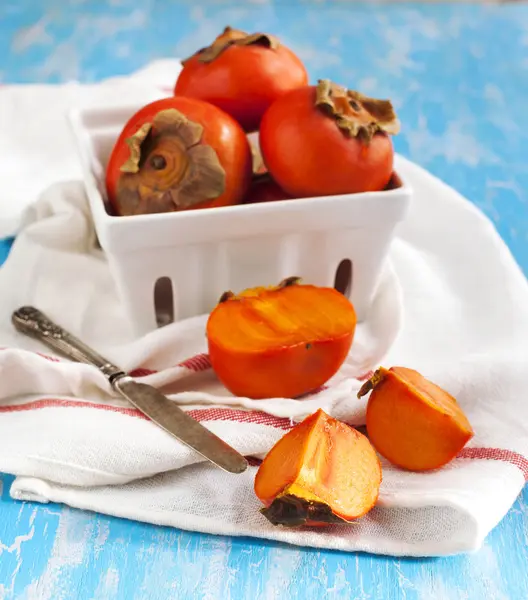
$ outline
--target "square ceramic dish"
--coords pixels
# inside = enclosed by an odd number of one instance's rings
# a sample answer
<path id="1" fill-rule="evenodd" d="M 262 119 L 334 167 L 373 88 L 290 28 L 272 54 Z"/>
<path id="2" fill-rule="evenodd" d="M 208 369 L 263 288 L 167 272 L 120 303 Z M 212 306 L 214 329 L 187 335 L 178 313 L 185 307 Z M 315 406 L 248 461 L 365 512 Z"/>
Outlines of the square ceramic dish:
<path id="1" fill-rule="evenodd" d="M 70 112 L 70 120 L 81 158 L 85 185 L 99 242 L 106 255 L 122 301 L 137 334 L 142 335 L 165 323 L 210 312 L 226 289 L 236 292 L 248 287 L 276 284 L 287 276 L 299 276 L 307 283 L 323 286 L 334 286 L 349 297 L 355 307 L 359 322 L 363 319 L 374 295 L 397 225 L 405 216 L 412 194 L 408 185 L 395 173 L 390 189 L 385 191 L 280 201 L 192 211 L 124 217 L 112 216 L 107 210 L 104 177 L 107 162 L 115 141 L 127 121 L 141 106 L 132 105 L 110 109 L 104 108 Z M 164 292 L 165 319 L 160 318 L 160 291 Z"/>

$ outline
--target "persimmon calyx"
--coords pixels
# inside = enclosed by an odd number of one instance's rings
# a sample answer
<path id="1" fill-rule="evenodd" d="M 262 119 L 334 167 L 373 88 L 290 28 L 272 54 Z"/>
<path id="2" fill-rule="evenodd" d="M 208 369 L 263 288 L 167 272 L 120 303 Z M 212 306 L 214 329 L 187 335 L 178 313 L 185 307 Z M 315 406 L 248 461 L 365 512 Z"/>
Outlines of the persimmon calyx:
<path id="1" fill-rule="evenodd" d="M 277 285 L 255 287 L 246 289 L 236 294 L 229 290 L 223 293 L 218 300 L 218 304 L 232 300 L 239 300 L 244 298 L 257 296 L 265 291 L 274 291 L 295 285 L 300 285 L 302 282 L 302 278 L 295 276 L 291 276 L 283 280 Z"/>
<path id="2" fill-rule="evenodd" d="M 141 146 L 150 132 L 152 125 L 151 123 L 144 123 L 136 133 L 136 134 L 125 140 L 129 148 L 130 156 L 126 162 L 120 168 L 121 172 L 132 173 L 137 173 L 139 170 L 139 165 L 141 157 Z"/>
<path id="3" fill-rule="evenodd" d="M 282 525 L 288 527 L 299 527 L 316 523 L 321 524 L 325 523 L 332 524 L 350 524 L 351 522 L 344 519 L 334 513 L 329 505 L 319 499 L 297 495 L 294 491 L 287 488 L 281 495 L 277 496 L 269 506 L 259 510 L 273 525 Z"/>
<path id="4" fill-rule="evenodd" d="M 366 395 L 370 392 L 382 382 L 385 378 L 387 370 L 381 367 L 376 370 L 372 376 L 362 385 L 357 394 L 357 397 L 360 398 Z"/>
<path id="5" fill-rule="evenodd" d="M 260 45 L 273 50 L 277 49 L 280 43 L 277 37 L 264 33 L 247 34 L 247 33 L 227 26 L 220 35 L 217 36 L 213 43 L 209 46 L 201 49 L 191 56 L 181 62 L 184 66 L 188 61 L 197 56 L 200 63 L 210 63 L 220 56 L 222 52 L 231 46 L 237 46 Z"/>
<path id="6" fill-rule="evenodd" d="M 168 212 L 191 207 L 206 200 L 217 198 L 225 191 L 225 172 L 214 149 L 208 145 L 201 143 L 203 131 L 202 125 L 191 121 L 184 115 L 175 109 L 166 109 L 157 113 L 151 123 L 146 123 L 132 136 L 126 140 L 131 155 L 120 169 L 122 173 L 119 179 L 116 197 L 121 209 L 121 214 L 127 215 L 157 212 Z"/>
<path id="7" fill-rule="evenodd" d="M 291 276 L 282 280 L 277 287 L 277 289 L 281 289 L 287 287 L 289 287 L 295 285 L 299 285 L 302 283 L 302 279 L 299 277 L 295 276 Z"/>
<path id="8" fill-rule="evenodd" d="M 335 120 L 337 127 L 343 131 L 348 137 L 356 137 L 368 144 L 376 132 L 384 132 L 395 136 L 400 130 L 400 124 L 391 102 L 387 100 L 381 100 L 368 97 L 356 91 L 351 90 L 325 79 L 319 80 L 316 89 L 316 98 L 315 105 Z"/>

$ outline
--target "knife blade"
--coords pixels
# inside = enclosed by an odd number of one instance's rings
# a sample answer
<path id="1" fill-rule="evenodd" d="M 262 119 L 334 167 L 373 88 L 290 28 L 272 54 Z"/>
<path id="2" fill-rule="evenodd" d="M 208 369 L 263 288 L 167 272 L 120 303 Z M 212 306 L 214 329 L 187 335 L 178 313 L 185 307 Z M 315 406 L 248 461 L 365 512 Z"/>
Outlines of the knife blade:
<path id="1" fill-rule="evenodd" d="M 182 442 L 224 470 L 233 473 L 241 473 L 245 471 L 248 465 L 247 460 L 224 441 L 206 428 L 152 386 L 135 381 L 127 376 L 116 378 L 112 386 L 118 391 L 138 409 L 163 429 L 176 437 Z"/>
<path id="2" fill-rule="evenodd" d="M 158 426 L 217 466 L 228 472 L 239 474 L 247 470 L 248 462 L 241 454 L 189 415 L 154 387 L 134 380 L 121 369 L 103 357 L 70 333 L 55 323 L 39 310 L 31 306 L 24 306 L 15 311 L 12 316 L 12 323 L 19 332 L 39 340 L 54 350 L 75 361 L 90 364 L 97 367 L 109 381 L 113 388 L 117 391 Z"/>

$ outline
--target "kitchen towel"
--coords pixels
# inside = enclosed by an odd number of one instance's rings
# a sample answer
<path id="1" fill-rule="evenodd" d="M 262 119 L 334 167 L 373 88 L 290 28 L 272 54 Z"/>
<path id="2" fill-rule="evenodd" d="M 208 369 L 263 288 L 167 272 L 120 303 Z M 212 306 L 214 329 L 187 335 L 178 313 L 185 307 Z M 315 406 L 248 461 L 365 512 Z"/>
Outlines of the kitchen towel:
<path id="1" fill-rule="evenodd" d="M 528 407 L 524 395 L 528 358 L 528 284 L 513 258 L 488 219 L 459 194 L 422 169 L 398 155 L 395 166 L 415 189 L 412 207 L 391 248 L 390 260 L 367 320 L 358 327 L 357 338 L 347 362 L 326 388 L 302 400 L 274 399 L 258 401 L 232 397 L 216 380 L 208 361 L 204 336 L 205 315 L 165 327 L 135 339 L 122 309 L 103 253 L 96 245 L 95 235 L 69 132 L 56 126 L 65 108 L 46 108 L 55 118 L 41 119 L 38 136 L 42 141 L 57 136 L 54 182 L 41 180 L 48 187 L 24 213 L 11 254 L 0 272 L 0 469 L 17 476 L 10 490 L 13 498 L 43 502 L 57 502 L 122 517 L 209 533 L 253 536 L 308 546 L 396 555 L 435 556 L 475 550 L 514 503 L 528 475 Z M 37 342 L 15 333 L 10 321 L 11 312 L 25 303 L 34 305 L 138 378 L 153 384 L 241 452 L 257 461 L 296 422 L 319 407 L 356 426 L 364 423 L 365 401 L 355 397 L 362 380 L 380 364 L 413 367 L 457 397 L 475 429 L 475 437 L 451 464 L 428 474 L 404 472 L 383 461 L 383 481 L 378 506 L 356 523 L 321 529 L 290 530 L 272 526 L 259 512 L 260 504 L 252 491 L 256 465 L 240 476 L 224 473 L 163 432 L 113 393 L 98 369 L 61 359 Z M 149 68 L 127 81 L 121 79 L 101 84 L 109 94 L 111 86 L 135 100 L 164 96 L 178 67 L 173 61 L 154 64 L 155 78 Z M 28 137 L 0 148 L 0 165 L 8 147 L 19 174 L 17 194 L 24 198 L 35 191 L 32 176 L 48 148 L 34 145 Z M 16 90 L 0 101 L 10 104 L 12 119 L 3 123 L 3 137 L 16 139 L 28 106 L 39 102 L 40 89 Z M 60 96 L 61 86 L 43 92 Z M 19 112 L 11 102 L 17 97 Z"/>

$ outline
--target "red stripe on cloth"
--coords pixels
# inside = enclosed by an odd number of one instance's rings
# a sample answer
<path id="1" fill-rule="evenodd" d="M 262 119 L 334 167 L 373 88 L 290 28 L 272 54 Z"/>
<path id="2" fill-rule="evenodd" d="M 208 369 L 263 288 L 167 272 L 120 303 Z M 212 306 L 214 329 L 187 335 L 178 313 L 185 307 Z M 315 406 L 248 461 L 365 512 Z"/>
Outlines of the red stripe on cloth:
<path id="1" fill-rule="evenodd" d="M 287 418 L 278 417 L 261 412 L 221 408 L 211 408 L 207 409 L 194 409 L 187 413 L 198 421 L 231 421 L 243 423 L 253 423 L 268 426 L 287 431 L 293 427 L 293 423 Z M 49 408 L 87 408 L 109 411 L 148 420 L 141 412 L 135 409 L 109 405 L 110 404 L 95 404 L 79 401 L 56 399 L 44 399 L 23 404 L 8 406 L 0 406 L 0 413 L 21 412 Z M 493 460 L 510 463 L 520 469 L 528 482 L 528 459 L 517 452 L 498 448 L 476 447 L 478 448 L 465 448 L 457 455 L 457 459 L 480 460 Z"/>
<path id="2" fill-rule="evenodd" d="M 54 399 L 43 399 L 22 404 L 7 406 L 0 406 L 0 413 L 22 412 L 50 408 L 89 408 L 93 409 L 120 413 L 130 416 L 146 418 L 138 409 L 115 406 L 108 404 L 98 404 L 81 401 Z"/>
<path id="3" fill-rule="evenodd" d="M 210 360 L 208 355 L 202 353 L 178 363 L 176 366 L 187 369 L 194 372 L 201 372 L 211 368 Z M 156 370 L 144 368 L 137 368 L 128 373 L 129 375 L 136 378 L 154 374 L 158 372 Z"/>
<path id="4" fill-rule="evenodd" d="M 157 373 L 157 371 L 150 369 L 142 368 L 138 368 L 129 372 L 128 374 L 132 377 L 138 378 L 143 377 Z"/>
<path id="5" fill-rule="evenodd" d="M 39 356 L 49 361 L 54 362 L 62 362 L 62 360 L 56 357 L 51 356 L 40 352 L 36 352 L 27 350 L 24 351 L 29 352 L 30 352 Z M 0 351 L 12 350 L 13 348 L 4 347 L 0 347 Z"/>
<path id="6" fill-rule="evenodd" d="M 490 448 L 480 447 L 470 448 L 464 448 L 457 456 L 458 459 L 483 460 L 493 460 L 510 463 L 520 469 L 524 476 L 526 481 L 528 481 L 528 459 L 517 452 L 498 448 Z"/>
<path id="7" fill-rule="evenodd" d="M 177 364 L 176 366 L 188 369 L 194 372 L 199 372 L 207 370 L 211 368 L 211 363 L 207 354 L 200 354 L 183 361 Z M 144 368 L 138 368 L 129 372 L 129 375 L 137 378 L 158 373 L 158 371 L 156 370 Z"/>
<path id="8" fill-rule="evenodd" d="M 252 423 L 287 430 L 293 428 L 290 419 L 277 417 L 262 412 L 220 408 L 211 408 L 207 409 L 196 409 L 188 411 L 188 414 L 198 421 L 232 421 L 244 423 Z M 140 418 L 147 419 L 141 412 L 136 409 L 104 404 L 91 403 L 82 401 L 55 399 L 44 399 L 23 404 L 7 406 L 0 406 L 0 413 L 20 412 L 50 408 L 84 408 L 109 411 Z"/>
<path id="9" fill-rule="evenodd" d="M 369 379 L 374 375 L 374 371 L 370 370 L 364 374 L 357 377 L 355 378 L 359 381 L 365 381 Z"/>
<path id="10" fill-rule="evenodd" d="M 202 353 L 181 362 L 177 366 L 183 367 L 196 372 L 203 371 L 211 368 L 211 363 L 208 355 Z"/>

